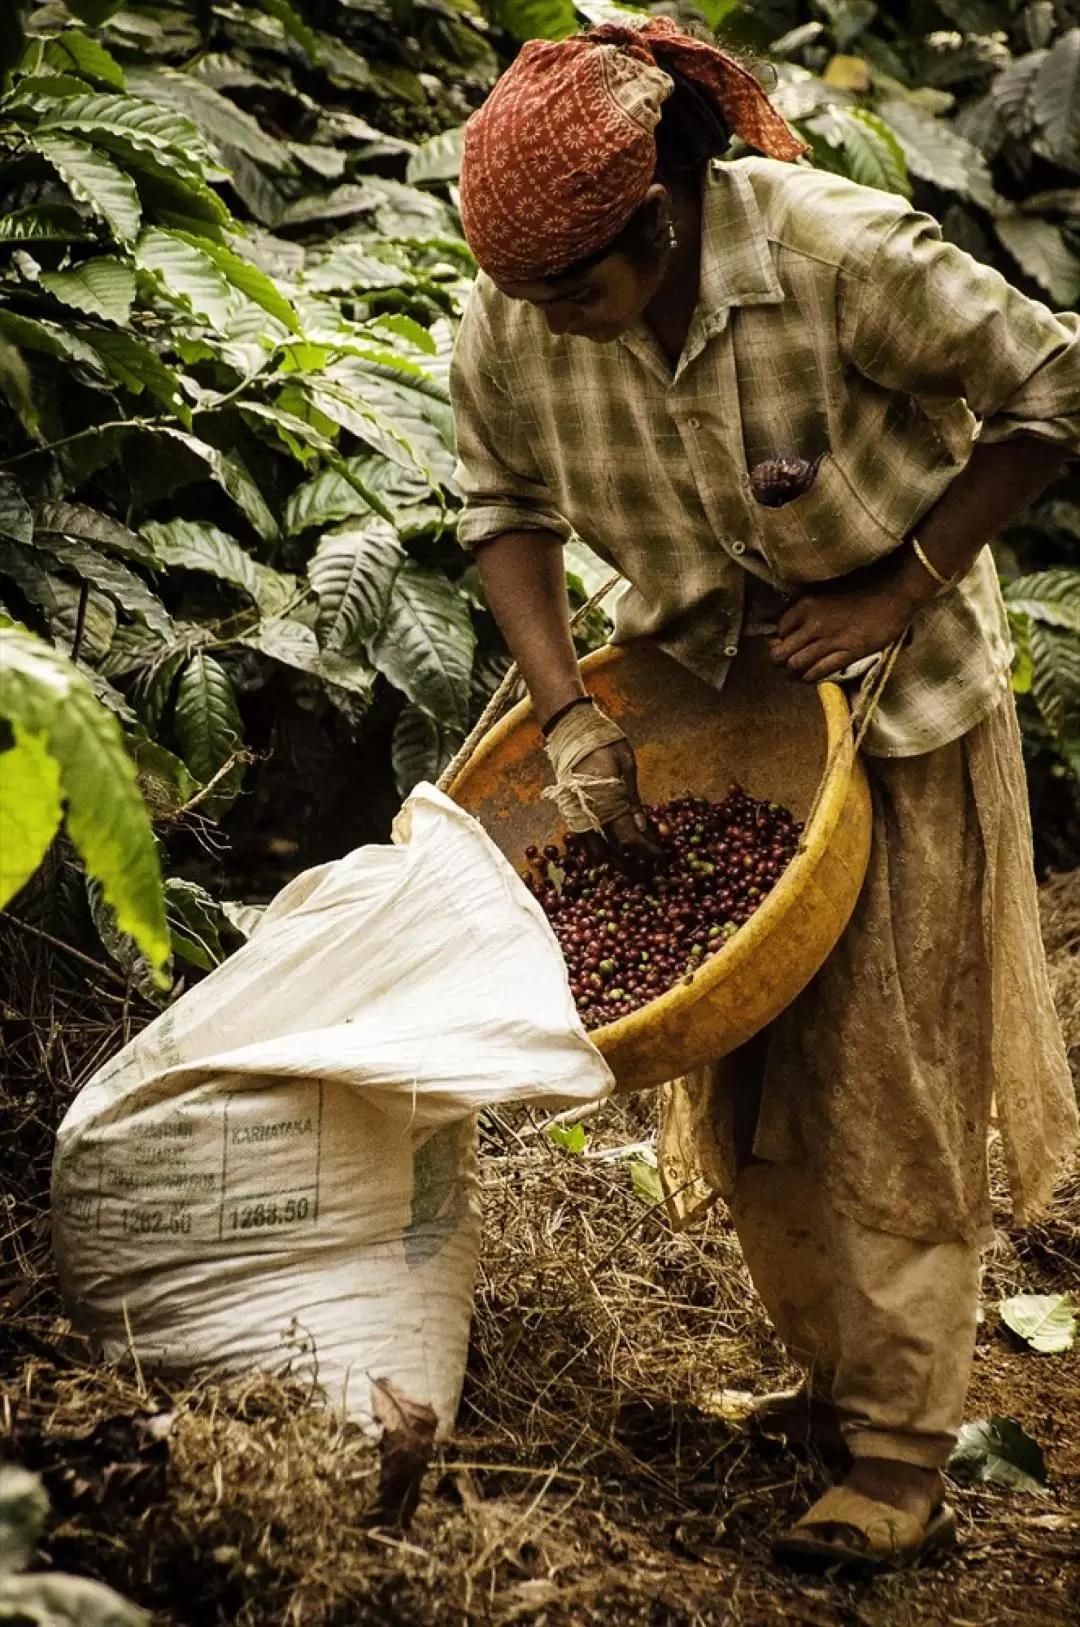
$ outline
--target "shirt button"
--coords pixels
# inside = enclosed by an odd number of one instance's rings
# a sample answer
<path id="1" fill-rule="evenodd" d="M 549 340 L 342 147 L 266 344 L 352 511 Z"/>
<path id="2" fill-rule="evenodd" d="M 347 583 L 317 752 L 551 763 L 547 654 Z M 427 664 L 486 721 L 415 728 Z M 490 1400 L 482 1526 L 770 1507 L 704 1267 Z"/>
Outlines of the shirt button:
<path id="1" fill-rule="evenodd" d="M 688 428 L 695 431 L 700 428 L 700 420 L 696 417 L 688 417 L 686 420 L 686 424 Z"/>
<path id="2" fill-rule="evenodd" d="M 735 645 L 729 645 L 724 647 L 724 655 L 729 658 L 734 658 L 738 653 L 738 647 Z"/>
<path id="3" fill-rule="evenodd" d="M 746 544 L 741 541 L 734 541 L 732 544 L 732 552 L 737 556 L 743 555 L 746 551 Z"/>

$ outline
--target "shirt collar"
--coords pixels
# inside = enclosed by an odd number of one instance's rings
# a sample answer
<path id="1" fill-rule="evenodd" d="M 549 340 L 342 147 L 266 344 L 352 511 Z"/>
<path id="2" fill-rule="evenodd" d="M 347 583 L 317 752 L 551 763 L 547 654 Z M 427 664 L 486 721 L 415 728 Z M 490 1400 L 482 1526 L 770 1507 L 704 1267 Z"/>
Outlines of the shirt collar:
<path id="1" fill-rule="evenodd" d="M 778 303 L 786 297 L 772 263 L 765 223 L 747 174 L 739 163 L 712 161 L 706 168 L 703 189 L 699 294 L 674 379 L 679 378 L 714 336 L 724 330 L 732 307 Z M 621 342 L 662 379 L 672 380 L 671 370 L 643 320 L 621 335 Z"/>
<path id="2" fill-rule="evenodd" d="M 779 303 L 785 296 L 773 266 L 765 224 L 748 175 L 738 163 L 714 161 L 707 167 L 703 186 L 700 290 L 695 319 L 700 317 L 704 327 L 723 327 L 732 306 Z"/>

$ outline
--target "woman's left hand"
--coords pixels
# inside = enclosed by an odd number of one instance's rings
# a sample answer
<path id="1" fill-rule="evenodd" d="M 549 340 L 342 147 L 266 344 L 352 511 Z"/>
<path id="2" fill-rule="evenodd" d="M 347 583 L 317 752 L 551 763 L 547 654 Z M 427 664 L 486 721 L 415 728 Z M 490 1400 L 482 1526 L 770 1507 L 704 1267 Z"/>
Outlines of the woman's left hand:
<path id="1" fill-rule="evenodd" d="M 905 632 L 919 603 L 897 583 L 886 587 L 859 590 L 828 588 L 806 593 L 786 610 L 771 641 L 772 660 L 806 682 L 819 682 L 839 672 L 860 659 L 881 651 Z"/>

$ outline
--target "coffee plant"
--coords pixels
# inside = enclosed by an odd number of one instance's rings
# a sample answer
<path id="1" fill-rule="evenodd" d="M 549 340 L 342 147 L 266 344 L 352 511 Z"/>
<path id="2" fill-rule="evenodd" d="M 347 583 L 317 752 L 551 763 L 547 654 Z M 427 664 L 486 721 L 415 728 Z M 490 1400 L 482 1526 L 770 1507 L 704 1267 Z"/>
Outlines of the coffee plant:
<path id="1" fill-rule="evenodd" d="M 264 891 L 300 863 L 382 836 L 399 794 L 444 765 L 505 669 L 507 658 L 467 558 L 456 545 L 447 367 L 456 324 L 475 269 L 454 208 L 461 125 L 522 38 L 561 34 L 621 10 L 597 0 L 375 0 L 266 0 L 261 4 L 44 0 L 8 10 L 0 49 L 0 606 L 10 624 L 49 641 L 120 726 L 158 835 L 173 951 L 191 966 L 213 966 L 248 918 L 219 904 L 194 878 L 220 885 L 220 827 L 239 857 L 281 849 L 279 869 L 250 881 Z M 864 0 L 685 4 L 660 7 L 753 51 L 822 165 L 912 196 L 941 216 L 946 232 L 1054 305 L 1071 304 L 1080 288 L 1080 29 L 1074 6 L 985 0 L 884 9 Z M 1036 791 L 1064 829 L 1063 766 L 1080 764 L 1080 633 L 1074 555 L 1080 519 L 1076 477 L 1065 477 L 1002 546 Z M 70 823 L 42 875 L 15 902 L 23 916 L 98 954 L 102 943 L 150 988 L 149 974 L 99 878 L 85 886 Z M 569 584 L 575 603 L 598 581 L 580 552 Z M 582 647 L 604 635 L 595 615 Z"/>

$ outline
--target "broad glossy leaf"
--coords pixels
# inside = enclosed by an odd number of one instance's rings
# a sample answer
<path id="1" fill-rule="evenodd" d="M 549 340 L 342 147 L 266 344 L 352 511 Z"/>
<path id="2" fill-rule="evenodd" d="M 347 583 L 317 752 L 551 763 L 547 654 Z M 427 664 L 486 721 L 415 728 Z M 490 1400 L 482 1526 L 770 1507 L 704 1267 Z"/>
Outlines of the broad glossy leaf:
<path id="1" fill-rule="evenodd" d="M 262 128 L 257 120 L 199 76 L 165 67 L 132 69 L 129 74 L 130 88 L 137 94 L 182 113 L 194 123 L 224 162 L 223 148 L 242 151 L 264 168 L 291 173 L 297 168 L 287 148 Z"/>
<path id="2" fill-rule="evenodd" d="M 1033 92 L 1033 109 L 1053 158 L 1063 165 L 1080 171 L 1080 27 L 1073 27 L 1059 35 L 1039 69 Z"/>
<path id="3" fill-rule="evenodd" d="M 232 296 L 227 280 L 219 268 L 201 248 L 197 248 L 184 236 L 154 227 L 143 232 L 135 249 L 135 257 L 139 266 L 154 277 L 166 294 L 198 318 L 222 333 L 228 326 Z"/>
<path id="4" fill-rule="evenodd" d="M 0 216 L 0 242 L 11 243 L 70 242 L 93 241 L 93 235 L 77 210 L 70 206 L 58 205 L 40 205 L 26 207 Z"/>
<path id="5" fill-rule="evenodd" d="M 171 876 L 165 883 L 166 912 L 174 954 L 205 971 L 211 971 L 225 959 L 219 932 L 226 919 L 221 906 L 206 889 L 196 883 Z"/>
<path id="6" fill-rule="evenodd" d="M 86 666 L 95 667 L 107 656 L 117 629 L 118 615 L 114 600 L 102 591 L 54 572 L 49 572 L 49 583 L 52 602 L 47 614 L 49 633 L 54 643 L 64 654 L 76 659 L 80 668 Z"/>
<path id="7" fill-rule="evenodd" d="M 35 520 L 37 530 L 43 534 L 59 533 L 85 541 L 145 564 L 154 564 L 154 555 L 138 535 L 111 517 L 87 505 L 63 501 L 41 503 L 37 508 Z"/>
<path id="8" fill-rule="evenodd" d="M 1012 612 L 1029 616 L 1033 619 L 1080 634 L 1080 572 L 1074 569 L 1063 568 L 1033 574 L 1016 579 L 1005 586 L 1004 595 L 1007 605 Z"/>
<path id="9" fill-rule="evenodd" d="M 62 808 L 59 765 L 49 752 L 47 734 L 28 731 L 17 723 L 10 724 L 12 735 L 10 747 L 0 750 L 0 907 L 4 906 L 28 881 L 43 859 L 61 822 Z"/>
<path id="10" fill-rule="evenodd" d="M 309 563 L 308 576 L 319 600 L 318 632 L 321 645 L 327 650 L 355 652 L 374 636 L 387 611 L 392 585 L 406 558 L 392 530 L 383 522 L 372 520 L 367 527 L 346 529 L 326 535 Z"/>
<path id="11" fill-rule="evenodd" d="M 45 62 L 63 73 L 73 67 L 83 77 L 112 89 L 123 90 L 125 86 L 124 70 L 116 59 L 96 40 L 78 28 L 67 28 L 47 42 L 44 55 Z"/>
<path id="12" fill-rule="evenodd" d="M 198 792 L 199 784 L 191 774 L 183 760 L 156 742 L 148 739 L 136 739 L 131 744 L 131 750 L 136 766 L 139 789 L 154 821 L 165 823 L 175 820 L 183 808 Z"/>
<path id="13" fill-rule="evenodd" d="M 464 733 L 468 723 L 469 680 L 476 639 L 467 605 L 444 574 L 407 559 L 393 578 L 388 606 L 380 628 L 371 645 L 370 656 L 379 670 L 414 703 L 445 725 Z"/>
<path id="14" fill-rule="evenodd" d="M 93 346 L 73 335 L 69 329 L 51 321 L 25 317 L 0 307 L 0 334 L 21 349 L 41 352 L 88 367 L 94 374 L 105 375 L 104 362 Z"/>
<path id="15" fill-rule="evenodd" d="M 133 182 L 112 160 L 96 149 L 64 133 L 43 130 L 28 133 L 27 140 L 60 175 L 77 201 L 86 205 L 108 224 L 115 237 L 124 243 L 132 242 L 138 231 L 141 219 L 141 205 Z"/>
<path id="16" fill-rule="evenodd" d="M 162 425 L 152 433 L 169 438 L 184 446 L 207 465 L 209 472 L 235 502 L 261 537 L 267 541 L 274 541 L 278 534 L 278 526 L 250 473 L 237 454 L 228 454 L 190 434 Z"/>
<path id="17" fill-rule="evenodd" d="M 4 333 L 0 325 L 0 393 L 19 421 L 26 435 L 32 439 L 39 438 L 40 425 L 38 409 L 34 399 L 30 371 L 20 351 Z M 0 310 L 0 324 L 5 313 Z"/>
<path id="18" fill-rule="evenodd" d="M 411 185 L 458 180 L 461 166 L 464 125 L 441 132 L 421 144 L 410 157 L 406 172 L 406 181 Z"/>
<path id="19" fill-rule="evenodd" d="M 29 504 L 14 480 L 6 476 L 0 476 L 0 537 L 6 537 L 26 546 L 32 544 L 34 533 L 34 516 Z"/>
<path id="20" fill-rule="evenodd" d="M 300 324 L 296 311 L 290 301 L 271 278 L 245 258 L 223 245 L 185 232 L 176 232 L 175 235 L 210 259 L 232 287 L 238 290 L 282 324 L 289 332 L 299 332 Z"/>
<path id="21" fill-rule="evenodd" d="M 28 601 L 50 613 L 57 608 L 56 596 L 46 565 L 46 561 L 37 549 L 0 534 L 0 574 L 9 577 Z"/>
<path id="22" fill-rule="evenodd" d="M 318 63 L 321 58 L 320 41 L 318 36 L 305 22 L 299 11 L 287 0 L 256 0 L 256 4 L 282 25 L 286 34 L 300 45 L 312 63 Z"/>
<path id="23" fill-rule="evenodd" d="M 57 300 L 86 314 L 122 326 L 127 324 L 136 291 L 135 275 L 128 262 L 109 256 L 100 256 L 86 260 L 71 270 L 41 272 L 40 285 Z"/>
<path id="24" fill-rule="evenodd" d="M 992 179 L 982 152 L 947 124 L 925 112 L 912 102 L 896 99 L 882 104 L 879 109 L 880 116 L 896 135 L 911 173 L 944 190 L 958 193 L 989 209 L 995 205 L 995 193 Z"/>
<path id="25" fill-rule="evenodd" d="M 838 108 L 821 117 L 837 125 L 847 174 L 860 184 L 911 197 L 911 187 L 902 149 L 894 133 L 885 121 L 863 108 L 848 109 Z"/>
<path id="26" fill-rule="evenodd" d="M 521 41 L 539 38 L 553 40 L 560 40 L 575 32 L 578 26 L 573 0 L 490 0 L 488 12 L 494 22 Z"/>
<path id="27" fill-rule="evenodd" d="M 0 714 L 30 733 L 44 737 L 59 768 L 61 789 L 67 804 L 67 827 L 92 876 L 99 880 L 123 930 L 131 932 L 158 968 L 166 964 L 169 946 L 165 926 L 160 867 L 147 813 L 138 793 L 135 772 L 117 722 L 98 704 L 89 685 L 75 667 L 42 641 L 16 628 L 0 628 Z"/>
<path id="28" fill-rule="evenodd" d="M 171 108 L 163 108 L 141 97 L 118 94 L 93 94 L 58 101 L 43 117 L 38 127 L 39 132 L 69 131 L 99 146 L 118 144 L 121 150 L 146 153 L 181 180 L 189 178 L 199 183 L 221 172 L 197 127 L 187 117 Z"/>
<path id="29" fill-rule="evenodd" d="M 1039 1494 L 1044 1488 L 1047 1476 L 1042 1448 L 1013 1419 L 994 1414 L 992 1417 L 963 1425 L 948 1465 L 948 1474 L 963 1482 L 1001 1485 L 1013 1490 Z"/>
<path id="30" fill-rule="evenodd" d="M 205 572 L 240 588 L 257 603 L 260 591 L 260 574 L 255 562 L 232 537 L 210 522 L 179 519 L 167 522 L 149 522 L 142 527 L 141 535 L 160 564 Z"/>
<path id="31" fill-rule="evenodd" d="M 1059 628 L 1031 622 L 1028 645 L 1033 663 L 1032 695 L 1050 732 L 1060 741 L 1065 734 L 1075 732 L 1077 720 L 1080 716 L 1080 636 Z"/>
<path id="32" fill-rule="evenodd" d="M 160 600 L 137 574 L 119 560 L 103 553 L 81 539 L 53 534 L 48 540 L 48 552 L 61 565 L 103 592 L 120 607 L 143 622 L 163 639 L 170 639 L 174 633 L 173 622 Z"/>
<path id="33" fill-rule="evenodd" d="M 1003 1322 L 1036 1351 L 1045 1354 L 1060 1354 L 1072 1349 L 1077 1337 L 1077 1305 L 1072 1296 L 1066 1293 L 1048 1295 L 1020 1294 L 1000 1302 L 1000 1314 Z"/>
<path id="34" fill-rule="evenodd" d="M 174 727 L 184 760 L 194 775 L 205 785 L 242 746 L 243 728 L 232 684 L 225 669 L 212 657 L 199 650 L 191 658 L 182 672 L 177 686 L 173 714 Z M 217 818 L 231 805 L 239 791 L 243 773 L 243 763 L 237 763 L 199 806 L 208 817 Z"/>
<path id="35" fill-rule="evenodd" d="M 365 656 L 355 652 L 346 654 L 333 650 L 322 650 L 310 628 L 288 617 L 268 617 L 259 622 L 256 628 L 238 640 L 288 667 L 317 677 L 348 692 L 366 702 L 371 701 L 376 672 Z"/>
<path id="36" fill-rule="evenodd" d="M 403 708 L 396 721 L 392 739 L 392 763 L 396 788 L 404 799 L 420 781 L 435 783 L 462 743 L 462 733 L 447 728 L 418 707 L 410 704 Z"/>
<path id="37" fill-rule="evenodd" d="M 116 329 L 90 328 L 75 324 L 69 336 L 87 345 L 95 352 L 106 372 L 133 394 L 140 395 L 145 391 L 173 412 L 184 422 L 189 421 L 190 415 L 180 392 L 179 378 L 158 356 L 148 344 L 130 332 Z"/>
<path id="38" fill-rule="evenodd" d="M 994 228 L 1000 240 L 1025 273 L 1044 288 L 1056 305 L 1067 308 L 1073 306 L 1080 298 L 1080 256 L 1073 252 L 1058 226 L 1049 221 L 1033 217 L 1017 215 L 993 220 Z"/>

